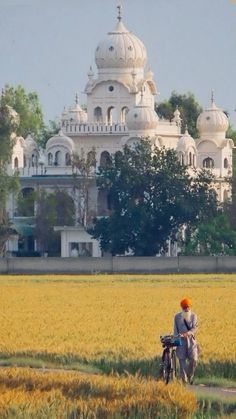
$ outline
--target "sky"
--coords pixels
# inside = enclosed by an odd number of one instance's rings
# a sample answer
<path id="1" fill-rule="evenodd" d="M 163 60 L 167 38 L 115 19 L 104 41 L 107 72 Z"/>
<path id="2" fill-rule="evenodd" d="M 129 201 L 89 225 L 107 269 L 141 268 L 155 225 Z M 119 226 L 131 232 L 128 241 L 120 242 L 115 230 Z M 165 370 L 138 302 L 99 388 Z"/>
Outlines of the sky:
<path id="1" fill-rule="evenodd" d="M 146 47 L 148 56 L 148 65 L 154 73 L 154 79 L 160 93 L 156 98 L 157 102 L 168 99 L 174 89 L 179 93 L 192 92 L 202 107 L 206 108 L 210 102 L 211 89 L 213 89 L 217 106 L 229 112 L 231 122 L 236 129 L 236 0 L 79 0 L 0 0 L 0 89 L 6 84 L 16 86 L 20 84 L 28 91 L 37 91 L 46 122 L 59 118 L 64 107 L 69 107 L 75 103 L 75 93 L 78 92 L 81 105 L 86 103 L 86 96 L 83 92 L 87 81 L 87 73 L 91 65 L 96 70 L 94 55 L 97 44 L 105 37 L 107 33 L 115 28 L 118 4 L 122 5 L 123 22 L 127 28 L 140 38 Z"/>

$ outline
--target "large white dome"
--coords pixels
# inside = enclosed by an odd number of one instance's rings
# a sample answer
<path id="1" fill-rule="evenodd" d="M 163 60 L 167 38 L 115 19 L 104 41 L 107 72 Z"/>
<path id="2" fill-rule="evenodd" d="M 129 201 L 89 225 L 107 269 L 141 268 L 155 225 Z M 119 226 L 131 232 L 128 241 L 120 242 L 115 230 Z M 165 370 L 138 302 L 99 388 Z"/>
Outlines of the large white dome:
<path id="1" fill-rule="evenodd" d="M 117 68 L 144 68 L 146 61 L 147 56 L 145 47 L 141 41 L 132 33 L 127 30 L 124 25 L 120 18 L 119 18 L 118 22 L 114 31 L 108 33 L 106 38 L 98 44 L 95 54 L 95 59 L 98 69 Z"/>
<path id="2" fill-rule="evenodd" d="M 199 116 L 197 120 L 197 129 L 199 130 L 200 134 L 214 134 L 221 133 L 225 134 L 228 128 L 229 124 L 228 119 L 225 113 L 215 105 L 214 101 L 212 99 L 211 106 L 202 112 Z"/>

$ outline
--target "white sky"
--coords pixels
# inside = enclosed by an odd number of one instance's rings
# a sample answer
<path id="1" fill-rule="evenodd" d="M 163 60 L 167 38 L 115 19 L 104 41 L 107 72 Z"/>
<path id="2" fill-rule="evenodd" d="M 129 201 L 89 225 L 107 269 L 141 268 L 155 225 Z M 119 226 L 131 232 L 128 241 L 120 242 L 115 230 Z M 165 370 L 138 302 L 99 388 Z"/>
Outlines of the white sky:
<path id="1" fill-rule="evenodd" d="M 21 83 L 28 92 L 34 90 L 38 93 L 45 117 L 46 122 L 59 116 L 64 106 L 69 107 L 74 103 L 75 91 L 79 93 L 81 103 L 86 103 L 86 96 L 82 93 L 87 81 L 87 72 L 90 66 L 95 70 L 94 53 L 98 42 L 104 38 L 107 32 L 115 28 L 117 12 L 116 7 L 119 2 L 123 5 L 123 21 L 126 27 L 137 35 L 145 44 L 148 55 L 148 66 L 152 69 L 160 95 L 156 98 L 158 102 L 169 98 L 171 91 L 175 90 L 179 93 L 193 92 L 201 105 L 205 108 L 209 103 L 211 89 L 214 89 L 216 104 L 221 108 L 230 112 L 231 121 L 236 128 L 236 0 L 122 0 L 30 0 L 0 0 L 0 88 L 7 83 L 15 86 Z"/>

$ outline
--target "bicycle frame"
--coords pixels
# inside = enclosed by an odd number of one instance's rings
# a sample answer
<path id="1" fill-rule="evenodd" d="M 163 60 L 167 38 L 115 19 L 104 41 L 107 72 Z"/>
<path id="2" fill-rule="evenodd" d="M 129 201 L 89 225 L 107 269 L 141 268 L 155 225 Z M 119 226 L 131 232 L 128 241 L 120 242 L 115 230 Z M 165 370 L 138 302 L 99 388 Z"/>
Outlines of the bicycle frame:
<path id="1" fill-rule="evenodd" d="M 176 345 L 177 346 L 181 345 L 181 341 L 179 337 L 170 335 L 171 336 L 161 336 L 160 338 L 162 345 L 164 349 L 162 355 L 162 361 L 160 367 L 160 376 L 167 385 L 170 381 L 175 379 L 177 375 L 176 349 Z"/>

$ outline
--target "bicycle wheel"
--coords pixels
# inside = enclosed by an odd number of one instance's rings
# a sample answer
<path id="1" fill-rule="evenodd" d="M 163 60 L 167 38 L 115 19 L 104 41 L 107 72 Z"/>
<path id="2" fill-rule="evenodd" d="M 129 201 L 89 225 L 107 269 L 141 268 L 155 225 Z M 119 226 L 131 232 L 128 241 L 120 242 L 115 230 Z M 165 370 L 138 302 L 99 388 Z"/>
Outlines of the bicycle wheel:
<path id="1" fill-rule="evenodd" d="M 161 365 L 160 368 L 160 377 L 167 385 L 170 379 L 170 375 L 171 363 L 169 351 L 166 348 L 163 352 Z"/>

